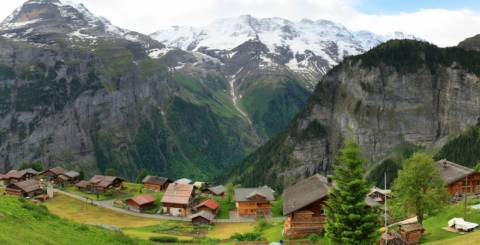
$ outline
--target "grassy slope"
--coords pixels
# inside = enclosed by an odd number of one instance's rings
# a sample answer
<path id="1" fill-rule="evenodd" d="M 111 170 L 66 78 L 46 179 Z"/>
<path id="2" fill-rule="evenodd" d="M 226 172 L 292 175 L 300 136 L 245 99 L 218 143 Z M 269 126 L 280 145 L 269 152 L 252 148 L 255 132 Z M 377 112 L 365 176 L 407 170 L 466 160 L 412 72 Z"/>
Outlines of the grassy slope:
<path id="1" fill-rule="evenodd" d="M 471 233 L 460 236 L 453 238 L 448 239 L 434 242 L 429 242 L 425 244 L 432 245 L 452 245 L 456 244 L 467 245 L 475 245 L 479 244 L 480 238 L 480 231 L 476 231 L 476 232 Z"/>
<path id="2" fill-rule="evenodd" d="M 424 224 L 426 231 L 423 241 L 428 242 L 438 241 L 459 236 L 458 234 L 446 231 L 441 228 L 447 227 L 447 223 L 451 218 L 458 217 L 463 217 L 464 209 L 463 202 L 461 202 L 456 204 L 446 207 L 433 216 L 428 218 L 424 222 Z M 467 216 L 466 220 L 471 222 L 480 223 L 480 210 L 475 210 L 468 208 L 467 211 Z M 478 198 L 473 200 L 469 200 L 468 205 L 480 203 L 480 199 Z"/>
<path id="3" fill-rule="evenodd" d="M 22 203 L 16 197 L 0 196 L 0 244 L 91 244 L 150 244 L 149 242 L 140 240 L 135 240 L 120 234 L 109 231 L 99 228 L 78 224 L 62 219 L 50 214 L 45 208 L 28 203 Z"/>

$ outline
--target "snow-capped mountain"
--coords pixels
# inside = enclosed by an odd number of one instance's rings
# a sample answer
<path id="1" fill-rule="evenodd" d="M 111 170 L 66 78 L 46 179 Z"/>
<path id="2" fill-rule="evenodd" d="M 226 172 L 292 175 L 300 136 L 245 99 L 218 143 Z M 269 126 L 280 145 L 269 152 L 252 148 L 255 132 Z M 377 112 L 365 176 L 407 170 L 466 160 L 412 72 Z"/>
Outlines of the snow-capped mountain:
<path id="1" fill-rule="evenodd" d="M 180 48 L 185 50 L 205 52 L 215 50 L 231 50 L 248 41 L 259 41 L 265 45 L 272 56 L 284 56 L 280 63 L 273 62 L 269 65 L 283 65 L 298 73 L 310 73 L 310 78 L 316 80 L 333 66 L 337 64 L 346 56 L 360 54 L 390 39 L 413 39 L 413 36 L 397 32 L 387 36 L 377 35 L 368 31 L 352 32 L 342 25 L 328 20 L 303 20 L 296 22 L 280 18 L 256 18 L 249 15 L 234 18 L 220 19 L 204 27 L 174 26 L 165 30 L 161 30 L 150 35 L 152 37 L 168 46 Z"/>
<path id="2" fill-rule="evenodd" d="M 54 44 L 61 40 L 71 43 L 84 44 L 90 44 L 95 43 L 100 39 L 122 39 L 134 42 L 139 42 L 146 46 L 154 45 L 159 49 L 161 45 L 157 42 L 153 42 L 148 36 L 114 26 L 107 19 L 94 15 L 82 4 L 66 0 L 29 0 L 17 9 L 0 24 L 0 36 L 6 37 L 11 39 L 43 44 Z"/>

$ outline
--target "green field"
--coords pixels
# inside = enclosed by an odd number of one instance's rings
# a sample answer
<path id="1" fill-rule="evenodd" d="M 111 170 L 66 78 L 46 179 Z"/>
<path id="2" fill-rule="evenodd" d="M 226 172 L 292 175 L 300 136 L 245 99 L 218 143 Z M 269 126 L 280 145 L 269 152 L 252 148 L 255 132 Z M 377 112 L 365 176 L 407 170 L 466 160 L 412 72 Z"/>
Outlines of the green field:
<path id="1" fill-rule="evenodd" d="M 131 238 L 118 232 L 115 232 L 96 227 L 79 224 L 63 219 L 49 213 L 44 206 L 32 204 L 27 201 L 20 201 L 17 197 L 0 196 L 0 244 L 16 245 L 31 244 L 69 244 L 149 244 L 153 244 L 145 240 Z"/>

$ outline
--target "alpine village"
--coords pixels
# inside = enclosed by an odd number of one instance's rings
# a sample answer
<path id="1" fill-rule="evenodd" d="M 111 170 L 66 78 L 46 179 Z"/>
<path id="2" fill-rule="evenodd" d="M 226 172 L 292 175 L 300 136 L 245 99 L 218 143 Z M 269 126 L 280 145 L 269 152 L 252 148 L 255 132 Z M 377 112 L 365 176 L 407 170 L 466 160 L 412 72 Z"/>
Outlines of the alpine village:
<path id="1" fill-rule="evenodd" d="M 81 1 L 51 0 L 29 0 L 20 4 L 0 25 L 0 244 L 236 244 L 405 245 L 417 244 L 440 245 L 479 245 L 480 238 L 480 35 L 467 38 L 455 46 L 441 48 L 416 35 L 399 32 L 387 35 L 351 30 L 339 23 L 327 20 L 292 20 L 281 18 L 259 18 L 249 15 L 217 19 L 213 23 L 201 26 L 172 26 L 148 35 L 118 27 L 88 9 Z"/>

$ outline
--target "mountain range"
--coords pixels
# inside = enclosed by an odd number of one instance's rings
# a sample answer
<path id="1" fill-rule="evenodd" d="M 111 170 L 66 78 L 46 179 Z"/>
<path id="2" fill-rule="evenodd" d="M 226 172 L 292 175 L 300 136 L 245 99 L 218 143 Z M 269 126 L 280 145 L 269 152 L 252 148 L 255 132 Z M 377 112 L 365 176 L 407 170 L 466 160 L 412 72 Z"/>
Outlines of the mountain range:
<path id="1" fill-rule="evenodd" d="M 305 20 L 294 22 L 279 18 L 257 19 L 249 15 L 219 20 L 204 28 L 176 27 L 146 35 L 116 27 L 104 18 L 92 14 L 85 6 L 63 0 L 30 0 L 16 10 L 0 24 L 0 171 L 6 171 L 26 163 L 39 162 L 46 166 L 58 165 L 91 173 L 117 174 L 132 179 L 144 168 L 153 174 L 209 179 L 224 172 L 287 127 L 298 112 L 304 108 L 318 81 L 330 70 L 348 56 L 360 54 L 391 38 L 415 38 L 401 33 L 386 37 L 367 32 L 352 32 L 339 24 L 324 20 L 316 21 Z"/>

